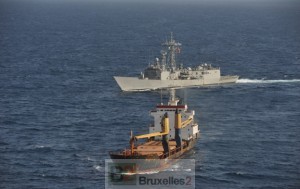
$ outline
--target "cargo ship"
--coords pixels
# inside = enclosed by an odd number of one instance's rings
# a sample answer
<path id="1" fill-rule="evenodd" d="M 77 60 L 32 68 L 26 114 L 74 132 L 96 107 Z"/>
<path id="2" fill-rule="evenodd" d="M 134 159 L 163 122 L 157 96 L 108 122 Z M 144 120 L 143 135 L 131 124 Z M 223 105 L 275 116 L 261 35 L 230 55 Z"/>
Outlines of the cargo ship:
<path id="1" fill-rule="evenodd" d="M 218 85 L 223 84 L 234 83 L 238 80 L 239 76 L 233 75 L 221 76 L 221 72 L 219 67 L 213 67 L 211 64 L 203 63 L 194 67 L 188 67 L 184 68 L 183 64 L 179 64 L 176 60 L 177 56 L 181 52 L 181 48 L 182 44 L 174 40 L 172 32 L 170 39 L 163 43 L 162 42 L 161 59 L 157 58 L 141 73 L 139 77 L 135 77 L 113 76 L 122 91 L 142 91 L 162 89 L 173 88 L 177 88 L 198 87 L 210 85 Z"/>
<path id="2" fill-rule="evenodd" d="M 195 110 L 189 110 L 187 105 L 178 103 L 180 100 L 175 97 L 175 89 L 170 90 L 170 95 L 168 103 L 166 104 L 161 103 L 157 105 L 155 109 L 150 112 L 150 115 L 154 117 L 154 122 L 149 127 L 149 133 L 135 136 L 131 133 L 129 144 L 129 148 L 123 150 L 111 152 L 109 154 L 114 163 L 123 160 L 143 160 L 142 165 L 139 166 L 139 171 L 152 170 L 158 169 L 167 167 L 166 162 L 171 163 L 181 158 L 190 150 L 194 147 L 200 136 L 200 131 L 197 124 L 194 119 L 195 114 Z M 137 142 L 141 140 L 145 140 L 140 143 Z M 160 160 L 169 160 L 167 161 L 158 161 Z"/>

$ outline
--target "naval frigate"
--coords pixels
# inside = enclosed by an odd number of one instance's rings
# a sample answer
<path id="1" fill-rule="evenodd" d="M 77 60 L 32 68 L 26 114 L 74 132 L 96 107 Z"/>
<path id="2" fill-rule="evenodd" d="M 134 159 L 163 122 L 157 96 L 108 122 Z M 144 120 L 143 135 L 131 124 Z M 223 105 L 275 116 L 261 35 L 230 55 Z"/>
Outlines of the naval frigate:
<path id="1" fill-rule="evenodd" d="M 118 84 L 122 91 L 141 91 L 162 89 L 171 88 L 176 88 L 197 87 L 211 85 L 217 85 L 230 83 L 234 83 L 238 80 L 239 76 L 233 75 L 221 76 L 220 69 L 219 67 L 214 67 L 210 64 L 205 63 L 194 67 L 190 67 L 184 68 L 182 64 L 177 65 L 176 58 L 180 51 L 182 44 L 174 40 L 172 32 L 169 40 L 168 38 L 162 45 L 163 49 L 161 51 L 161 59 L 157 58 L 142 72 L 139 77 L 128 77 L 114 76 L 114 78 Z"/>

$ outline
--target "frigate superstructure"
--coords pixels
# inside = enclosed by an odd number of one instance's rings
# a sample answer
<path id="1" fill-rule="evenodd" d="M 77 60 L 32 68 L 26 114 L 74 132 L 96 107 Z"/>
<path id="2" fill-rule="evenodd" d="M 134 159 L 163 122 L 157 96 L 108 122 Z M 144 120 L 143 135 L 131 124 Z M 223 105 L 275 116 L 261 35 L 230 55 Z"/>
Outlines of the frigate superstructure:
<path id="1" fill-rule="evenodd" d="M 128 77 L 114 76 L 115 79 L 122 91 L 138 91 L 153 90 L 169 88 L 174 88 L 197 87 L 209 85 L 216 85 L 230 83 L 235 83 L 238 79 L 239 76 L 233 75 L 221 76 L 220 69 L 219 67 L 214 67 L 210 64 L 205 63 L 194 67 L 190 67 L 184 68 L 182 64 L 178 65 L 176 58 L 180 52 L 182 44 L 175 41 L 171 32 L 170 39 L 163 43 L 162 44 L 163 50 L 161 50 L 161 59 L 157 58 L 141 73 L 139 77 Z"/>

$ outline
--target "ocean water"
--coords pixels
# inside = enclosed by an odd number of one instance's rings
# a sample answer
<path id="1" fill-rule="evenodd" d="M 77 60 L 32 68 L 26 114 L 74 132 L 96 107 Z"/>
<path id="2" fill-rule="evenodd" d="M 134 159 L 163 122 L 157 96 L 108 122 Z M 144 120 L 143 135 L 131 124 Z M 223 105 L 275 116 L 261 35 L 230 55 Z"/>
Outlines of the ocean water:
<path id="1" fill-rule="evenodd" d="M 222 86 L 178 90 L 177 95 L 183 98 L 190 108 L 195 110 L 201 133 L 201 139 L 188 157 L 196 160 L 196 188 L 300 188 L 300 46 L 299 7 L 289 2 L 241 5 L 231 4 L 180 3 L 158 2 L 93 2 L 9 1 L 0 2 L 0 188 L 104 188 L 104 160 L 109 158 L 108 151 L 127 147 L 130 129 L 137 133 L 146 133 L 151 119 L 148 112 L 160 101 L 160 94 L 156 92 L 122 93 L 113 79 L 114 75 L 127 76 L 134 76 L 140 73 L 152 59 L 159 55 L 160 45 L 171 32 L 183 45 L 179 59 L 185 66 L 194 66 L 204 61 L 220 67 L 223 74 L 241 75 L 237 84 Z M 163 101 L 168 98 L 163 94 Z"/>

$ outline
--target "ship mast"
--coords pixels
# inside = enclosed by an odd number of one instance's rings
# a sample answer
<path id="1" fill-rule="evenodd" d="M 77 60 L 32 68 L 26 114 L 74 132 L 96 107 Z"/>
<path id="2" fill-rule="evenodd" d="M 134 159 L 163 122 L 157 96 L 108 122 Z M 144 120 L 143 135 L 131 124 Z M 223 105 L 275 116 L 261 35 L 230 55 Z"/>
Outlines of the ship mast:
<path id="1" fill-rule="evenodd" d="M 173 33 L 171 32 L 170 40 L 168 42 L 168 39 L 165 43 L 161 44 L 165 47 L 166 47 L 168 54 L 169 65 L 172 71 L 175 71 L 176 69 L 176 59 L 175 61 L 176 57 L 175 58 L 177 52 L 178 53 L 179 53 L 181 45 L 181 43 L 177 43 L 173 38 Z"/>
<path id="2" fill-rule="evenodd" d="M 179 101 L 176 97 L 175 93 L 175 89 L 174 88 L 170 88 L 169 91 L 169 100 L 168 105 L 173 106 L 177 106 L 177 105 Z"/>

